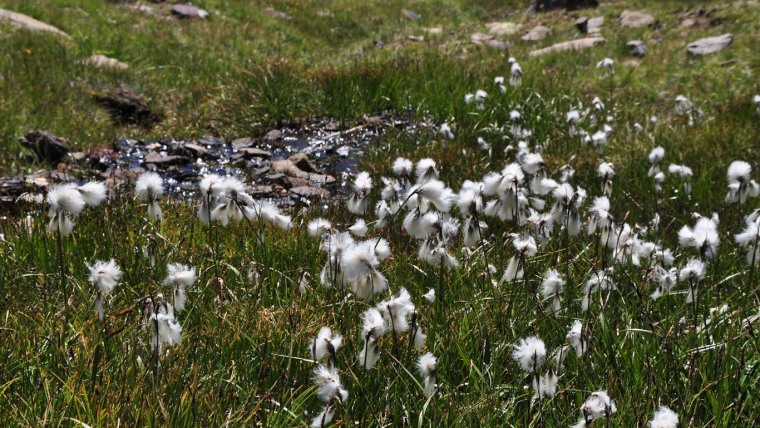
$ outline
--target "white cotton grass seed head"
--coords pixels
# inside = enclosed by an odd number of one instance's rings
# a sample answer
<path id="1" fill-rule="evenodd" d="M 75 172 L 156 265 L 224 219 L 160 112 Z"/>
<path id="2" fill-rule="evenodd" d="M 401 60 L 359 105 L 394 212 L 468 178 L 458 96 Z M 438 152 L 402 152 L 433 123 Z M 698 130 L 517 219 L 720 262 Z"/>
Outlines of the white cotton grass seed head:
<path id="1" fill-rule="evenodd" d="M 73 216 L 79 215 L 87 204 L 81 193 L 70 184 L 62 184 L 54 187 L 47 195 L 47 201 L 50 208 L 51 212 L 62 213 Z"/>
<path id="2" fill-rule="evenodd" d="M 365 220 L 360 218 L 350 227 L 348 229 L 349 232 L 355 236 L 360 237 L 365 236 L 368 231 L 368 228 L 366 224 Z"/>
<path id="3" fill-rule="evenodd" d="M 122 275 L 122 271 L 112 258 L 110 261 L 97 261 L 92 265 L 87 265 L 90 272 L 89 281 L 103 296 L 109 295 L 114 289 Z"/>
<path id="4" fill-rule="evenodd" d="M 428 397 L 432 396 L 435 392 L 436 388 L 436 368 L 437 358 L 431 353 L 429 352 L 420 356 L 417 365 L 418 371 L 421 377 L 423 378 L 425 395 Z"/>
<path id="5" fill-rule="evenodd" d="M 316 337 L 311 343 L 309 347 L 309 352 L 311 355 L 313 361 L 320 361 L 327 357 L 334 358 L 337 351 L 342 344 L 342 335 L 333 335 L 330 328 L 324 325 L 319 331 Z"/>
<path id="6" fill-rule="evenodd" d="M 615 403 L 610 398 L 606 391 L 601 390 L 595 392 L 590 395 L 581 407 L 583 415 L 582 421 L 592 421 L 598 419 L 606 418 L 611 416 L 617 411 Z M 580 426 L 586 426 L 585 424 Z"/>
<path id="7" fill-rule="evenodd" d="M 653 418 L 649 423 L 649 428 L 676 428 L 679 422 L 679 418 L 677 414 L 667 406 L 662 406 L 654 413 Z"/>
<path id="8" fill-rule="evenodd" d="M 748 182 L 751 178 L 752 168 L 750 164 L 744 161 L 733 161 L 728 168 L 727 177 L 729 182 Z"/>
<path id="9" fill-rule="evenodd" d="M 106 199 L 107 193 L 106 186 L 101 182 L 89 182 L 77 188 L 87 206 L 94 207 L 99 205 Z"/>
<path id="10" fill-rule="evenodd" d="M 430 158 L 426 158 L 419 160 L 415 167 L 415 171 L 418 183 L 423 183 L 428 181 L 438 179 L 438 171 L 436 166 L 436 162 Z"/>
<path id="11" fill-rule="evenodd" d="M 335 399 L 342 403 L 348 398 L 348 392 L 341 383 L 339 373 L 334 365 L 330 365 L 328 366 L 320 364 L 317 368 L 314 369 L 314 383 L 318 386 L 317 395 L 323 402 L 328 403 L 332 402 Z"/>
<path id="12" fill-rule="evenodd" d="M 318 218 L 309 222 L 307 229 L 308 229 L 308 234 L 313 237 L 321 237 L 331 232 L 332 226 L 331 222 L 323 218 Z"/>
<path id="13" fill-rule="evenodd" d="M 515 345 L 515 348 L 512 354 L 513 358 L 517 361 L 522 370 L 528 373 L 535 373 L 540 367 L 546 356 L 546 348 L 544 342 L 536 336 L 532 336 L 521 340 L 519 344 Z"/>
<path id="14" fill-rule="evenodd" d="M 135 190 L 136 194 L 141 200 L 150 202 L 161 199 L 164 193 L 163 180 L 157 173 L 151 172 L 146 172 L 139 176 L 136 183 Z"/>
<path id="15" fill-rule="evenodd" d="M 392 166 L 392 170 L 395 175 L 401 177 L 409 177 L 411 174 L 414 166 L 411 160 L 402 157 L 398 157 L 394 162 Z"/>
<path id="16" fill-rule="evenodd" d="M 430 303 L 434 303 L 435 301 L 435 289 L 431 288 L 427 293 L 423 295 L 423 299 L 424 298 Z"/>

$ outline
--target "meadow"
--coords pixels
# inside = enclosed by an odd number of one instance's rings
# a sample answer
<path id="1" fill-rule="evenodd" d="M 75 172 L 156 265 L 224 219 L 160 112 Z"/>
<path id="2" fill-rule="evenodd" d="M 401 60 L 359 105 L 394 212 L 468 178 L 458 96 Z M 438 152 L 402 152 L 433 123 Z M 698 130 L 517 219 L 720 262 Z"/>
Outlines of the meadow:
<path id="1" fill-rule="evenodd" d="M 121 137 L 142 139 L 263 136 L 267 131 L 315 117 L 336 119 L 346 129 L 380 114 L 420 124 L 416 133 L 390 130 L 362 159 L 359 173 L 345 179 L 348 193 L 294 207 L 279 207 L 248 194 L 251 177 L 204 176 L 195 195 L 172 197 L 161 178 L 148 174 L 108 190 L 87 174 L 75 185 L 50 186 L 36 198 L 21 198 L 2 214 L 0 230 L 0 418 L 5 426 L 582 426 L 719 427 L 753 426 L 760 418 L 756 387 L 760 379 L 759 319 L 760 165 L 759 4 L 750 1 L 706 2 L 697 8 L 692 2 L 610 1 L 595 9 L 526 14 L 527 3 L 511 1 L 197 1 L 211 15 L 204 20 L 170 18 L 163 6 L 147 3 L 157 14 L 139 13 L 118 2 L 71 0 L 56 2 L 10 0 L 4 6 L 57 26 L 71 35 L 71 40 L 0 26 L 0 173 L 12 175 L 59 167 L 33 157 L 15 141 L 28 130 L 42 128 L 71 140 L 75 150 L 111 146 Z M 165 117 L 152 128 L 116 125 L 93 100 L 92 94 L 124 83 L 143 94 Z M 580 36 L 572 21 L 579 16 L 605 16 L 601 32 L 607 43 L 582 51 L 530 56 L 530 50 Z M 471 35 L 493 20 L 521 23 L 521 32 L 507 36 L 508 51 L 471 43 Z M 695 39 L 733 33 L 732 45 L 704 58 L 687 55 L 685 45 Z M 620 29 L 618 15 L 632 7 L 654 14 L 654 25 Z M 100 52 L 129 63 L 128 70 L 102 70 L 80 60 Z M 520 40 L 520 36 L 539 23 L 553 32 L 538 44 Z M 641 38 L 650 49 L 643 58 L 631 58 L 626 42 Z M 287 20 L 264 11 L 271 6 L 291 17 Z M 401 10 L 411 9 L 422 17 L 409 20 Z"/>

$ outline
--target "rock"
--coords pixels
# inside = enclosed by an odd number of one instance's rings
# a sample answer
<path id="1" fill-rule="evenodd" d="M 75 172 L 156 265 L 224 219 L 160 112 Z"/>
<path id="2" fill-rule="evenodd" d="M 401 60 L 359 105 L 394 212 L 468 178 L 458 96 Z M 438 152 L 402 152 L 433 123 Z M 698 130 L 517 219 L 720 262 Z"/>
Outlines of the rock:
<path id="1" fill-rule="evenodd" d="M 419 14 L 413 11 L 406 9 L 402 9 L 401 12 L 405 17 L 412 21 L 417 21 L 423 17 Z"/>
<path id="2" fill-rule="evenodd" d="M 644 42 L 640 40 L 629 41 L 626 45 L 630 50 L 632 55 L 640 58 L 645 56 L 648 51 L 648 49 Z"/>
<path id="3" fill-rule="evenodd" d="M 265 9 L 266 13 L 273 17 L 284 20 L 292 20 L 292 17 L 286 13 L 281 11 L 279 11 L 271 7 L 269 7 Z"/>
<path id="4" fill-rule="evenodd" d="M 180 145 L 179 149 L 184 152 L 189 152 L 189 154 L 195 157 L 199 157 L 203 158 L 209 155 L 209 150 L 201 145 L 193 143 L 185 143 Z"/>
<path id="5" fill-rule="evenodd" d="M 322 188 L 306 186 L 302 186 L 298 187 L 294 187 L 289 190 L 289 192 L 303 197 L 313 197 L 320 198 L 329 197 L 331 193 L 327 190 Z"/>
<path id="6" fill-rule="evenodd" d="M 288 158 L 292 163 L 302 171 L 310 173 L 314 173 L 318 172 L 316 167 L 305 153 L 296 153 Z"/>
<path id="7" fill-rule="evenodd" d="M 245 159 L 260 158 L 271 158 L 272 154 L 271 152 L 253 147 L 242 147 L 238 149 Z"/>
<path id="8" fill-rule="evenodd" d="M 590 37 L 586 38 L 562 42 L 540 49 L 531 51 L 529 54 L 530 57 L 538 56 L 554 52 L 561 52 L 565 51 L 586 49 L 606 42 L 606 39 L 602 37 Z"/>
<path id="9" fill-rule="evenodd" d="M 443 34 L 443 28 L 441 27 L 430 27 L 428 28 L 424 28 L 425 33 L 429 35 L 439 35 Z"/>
<path id="10" fill-rule="evenodd" d="M 422 42 L 424 41 L 424 37 L 423 36 L 409 35 L 407 38 L 408 40 L 416 42 Z"/>
<path id="11" fill-rule="evenodd" d="M 108 57 L 104 55 L 96 54 L 98 55 L 92 55 L 84 61 L 88 64 L 98 68 L 114 69 L 119 70 L 125 70 L 129 68 L 128 64 L 125 63 L 113 58 Z"/>
<path id="12" fill-rule="evenodd" d="M 588 33 L 588 20 L 590 20 L 586 17 L 578 17 L 574 22 L 574 24 L 578 31 L 583 34 Z"/>
<path id="13" fill-rule="evenodd" d="M 486 46 L 493 48 L 502 50 L 506 50 L 509 48 L 509 44 L 506 42 L 502 40 L 489 40 L 486 42 Z"/>
<path id="14" fill-rule="evenodd" d="M 521 38 L 524 41 L 538 41 L 542 40 L 550 34 L 551 30 L 547 27 L 539 25 L 530 30 L 530 31 Z"/>
<path id="15" fill-rule="evenodd" d="M 143 4 L 125 4 L 124 7 L 125 8 L 132 11 L 149 15 L 155 15 L 156 11 L 153 7 Z"/>
<path id="16" fill-rule="evenodd" d="M 58 35 L 67 39 L 72 39 L 69 35 L 56 27 L 37 20 L 26 15 L 0 8 L 0 21 L 7 21 L 14 26 L 26 30 L 36 32 L 46 32 Z"/>
<path id="17" fill-rule="evenodd" d="M 204 19 L 209 16 L 208 12 L 195 6 L 184 4 L 173 4 L 171 10 L 173 14 L 181 18 L 185 18 L 188 17 Z"/>
<path id="18" fill-rule="evenodd" d="M 646 26 L 651 25 L 655 20 L 653 16 L 640 11 L 630 10 L 624 10 L 620 16 L 620 23 L 621 27 L 628 28 L 638 28 Z"/>
<path id="19" fill-rule="evenodd" d="M 732 34 L 728 33 L 719 36 L 700 39 L 687 45 L 687 52 L 692 55 L 706 55 L 716 53 L 723 50 L 730 45 L 733 39 Z"/>
<path id="20" fill-rule="evenodd" d="M 481 45 L 485 43 L 485 42 L 494 38 L 492 35 L 491 35 L 478 32 L 473 34 L 472 34 L 470 38 L 471 43 L 478 45 Z"/>
<path id="21" fill-rule="evenodd" d="M 208 135 L 206 135 L 197 142 L 205 146 L 209 146 L 216 147 L 225 145 L 225 141 L 223 139 Z"/>
<path id="22" fill-rule="evenodd" d="M 275 173 L 281 173 L 293 177 L 308 179 L 310 174 L 301 170 L 289 159 L 280 159 L 272 162 L 270 170 Z"/>
<path id="23" fill-rule="evenodd" d="M 279 184 L 282 184 L 284 187 L 289 189 L 295 187 L 305 187 L 310 186 L 309 180 L 301 178 L 285 176 L 280 180 Z"/>
<path id="24" fill-rule="evenodd" d="M 521 25 L 510 22 L 492 22 L 485 25 L 489 30 L 489 34 L 496 36 L 508 36 L 516 33 L 520 31 Z"/>
<path id="25" fill-rule="evenodd" d="M 163 115 L 153 110 L 142 97 L 125 86 L 122 86 L 110 93 L 102 94 L 95 92 L 93 96 L 96 102 L 108 111 L 115 122 L 122 124 L 136 124 L 145 127 L 150 127 L 161 120 Z"/>
<path id="26" fill-rule="evenodd" d="M 697 23 L 696 20 L 695 20 L 691 18 L 687 18 L 682 21 L 681 26 L 685 28 L 689 28 L 693 27 L 698 24 Z"/>
<path id="27" fill-rule="evenodd" d="M 605 19 L 602 15 L 598 17 L 590 18 L 587 23 L 587 30 L 590 35 L 601 34 L 601 28 L 604 23 Z"/>
<path id="28" fill-rule="evenodd" d="M 267 133 L 264 137 L 264 141 L 275 141 L 281 138 L 283 134 L 280 130 L 274 129 L 267 132 Z"/>
<path id="29" fill-rule="evenodd" d="M 232 141 L 231 144 L 232 148 L 238 150 L 245 147 L 250 147 L 254 145 L 255 141 L 253 138 L 247 137 L 243 137 L 245 138 L 239 138 Z"/>
<path id="30" fill-rule="evenodd" d="M 190 162 L 190 159 L 183 156 L 175 155 L 163 155 L 159 153 L 155 152 L 149 152 L 146 156 L 144 162 L 146 164 L 153 164 L 157 166 L 164 167 L 172 165 L 184 165 Z"/>
<path id="31" fill-rule="evenodd" d="M 639 65 L 639 61 L 631 59 L 630 60 L 626 60 L 623 64 L 630 67 L 636 67 Z"/>
<path id="32" fill-rule="evenodd" d="M 34 152 L 39 159 L 52 164 L 56 164 L 65 158 L 70 149 L 70 145 L 66 140 L 46 131 L 40 130 L 35 130 L 18 139 L 21 145 Z"/>

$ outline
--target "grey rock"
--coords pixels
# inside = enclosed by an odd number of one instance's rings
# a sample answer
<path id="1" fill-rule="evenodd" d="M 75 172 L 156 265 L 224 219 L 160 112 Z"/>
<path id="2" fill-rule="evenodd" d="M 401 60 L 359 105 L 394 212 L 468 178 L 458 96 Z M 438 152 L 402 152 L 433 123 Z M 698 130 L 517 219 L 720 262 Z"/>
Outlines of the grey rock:
<path id="1" fill-rule="evenodd" d="M 723 50 L 729 46 L 732 42 L 733 38 L 732 34 L 728 33 L 719 36 L 700 39 L 687 45 L 687 52 L 692 55 L 709 55 Z"/>
<path id="2" fill-rule="evenodd" d="M 239 151 L 245 159 L 258 158 L 267 158 L 267 159 L 271 157 L 272 153 L 268 151 L 253 147 L 241 147 Z"/>
<path id="3" fill-rule="evenodd" d="M 184 4 L 174 4 L 171 10 L 174 15 L 178 16 L 183 18 L 188 17 L 204 19 L 209 16 L 208 12 L 195 6 Z"/>
<path id="4" fill-rule="evenodd" d="M 648 51 L 648 49 L 644 42 L 640 40 L 632 40 L 634 41 L 629 41 L 626 45 L 629 49 L 632 55 L 640 58 L 645 56 Z"/>
<path id="5" fill-rule="evenodd" d="M 493 48 L 502 50 L 506 50 L 509 48 L 509 44 L 506 42 L 502 40 L 489 40 L 486 42 L 486 46 Z"/>
<path id="6" fill-rule="evenodd" d="M 491 22 L 486 24 L 486 26 L 489 30 L 489 34 L 496 36 L 508 36 L 516 33 L 520 31 L 521 25 L 510 22 Z"/>
<path id="7" fill-rule="evenodd" d="M 190 162 L 190 159 L 186 157 L 177 155 L 163 155 L 159 153 L 155 152 L 149 152 L 146 156 L 144 162 L 146 164 L 152 164 L 158 166 L 184 165 Z"/>
<path id="8" fill-rule="evenodd" d="M 598 17 L 590 18 L 587 23 L 587 30 L 590 35 L 601 34 L 601 28 L 604 23 L 605 19 L 602 15 Z"/>
<path id="9" fill-rule="evenodd" d="M 640 11 L 630 10 L 626 10 L 621 13 L 620 18 L 620 23 L 621 27 L 628 28 L 638 28 L 647 26 L 652 24 L 655 20 L 654 16 Z"/>
<path id="10" fill-rule="evenodd" d="M 530 31 L 521 38 L 524 41 L 538 41 L 542 40 L 548 36 L 552 32 L 549 28 L 544 26 L 538 25 L 530 30 Z"/>
<path id="11" fill-rule="evenodd" d="M 46 32 L 58 35 L 67 39 L 71 38 L 68 34 L 54 26 L 42 22 L 23 14 L 0 8 L 0 21 L 6 21 L 15 27 L 34 32 Z"/>
<path id="12" fill-rule="evenodd" d="M 401 12 L 405 17 L 412 21 L 417 21 L 423 17 L 419 14 L 413 11 L 406 9 L 402 9 Z"/>
<path id="13" fill-rule="evenodd" d="M 471 43 L 478 45 L 483 45 L 486 41 L 491 40 L 495 37 L 493 35 L 476 32 L 470 36 L 470 39 Z"/>
<path id="14" fill-rule="evenodd" d="M 180 146 L 180 150 L 185 152 L 189 152 L 192 156 L 197 157 L 205 157 L 209 155 L 209 150 L 201 145 L 193 143 L 185 143 Z"/>
<path id="15" fill-rule="evenodd" d="M 292 20 L 292 17 L 286 13 L 275 9 L 271 7 L 269 7 L 265 9 L 266 13 L 273 17 L 284 20 Z"/>
<path id="16" fill-rule="evenodd" d="M 275 129 L 268 131 L 264 138 L 265 141 L 273 141 L 277 140 L 281 138 L 283 134 L 280 130 Z"/>
<path id="17" fill-rule="evenodd" d="M 243 137 L 245 138 L 240 138 L 236 139 L 231 142 L 231 146 L 235 149 L 239 150 L 239 149 L 247 147 L 250 147 L 254 145 L 255 141 L 253 138 L 247 137 Z"/>
<path id="18" fill-rule="evenodd" d="M 113 58 L 108 57 L 104 55 L 96 54 L 98 55 L 93 55 L 86 59 L 85 62 L 86 63 L 97 68 L 110 69 L 121 70 L 125 70 L 129 68 L 128 64 L 125 63 Z"/>
<path id="19" fill-rule="evenodd" d="M 330 196 L 330 192 L 327 190 L 322 188 L 307 186 L 301 186 L 299 187 L 294 187 L 289 190 L 289 192 L 300 196 L 310 198 L 310 197 L 321 198 Z"/>
<path id="20" fill-rule="evenodd" d="M 64 159 L 69 152 L 70 148 L 70 144 L 66 140 L 46 131 L 40 130 L 34 130 L 19 139 L 21 145 L 35 153 L 39 159 L 54 165 Z"/>
<path id="21" fill-rule="evenodd" d="M 585 38 L 562 42 L 540 49 L 534 50 L 529 53 L 529 57 L 533 57 L 543 55 L 554 52 L 560 52 L 586 49 L 606 42 L 606 39 L 602 37 L 589 37 Z"/>

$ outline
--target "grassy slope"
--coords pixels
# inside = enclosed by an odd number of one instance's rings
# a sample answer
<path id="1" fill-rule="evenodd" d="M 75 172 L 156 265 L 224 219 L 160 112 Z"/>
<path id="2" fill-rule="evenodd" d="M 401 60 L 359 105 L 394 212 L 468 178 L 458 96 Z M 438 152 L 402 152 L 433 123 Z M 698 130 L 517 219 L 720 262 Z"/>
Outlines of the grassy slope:
<path id="1" fill-rule="evenodd" d="M 386 174 L 395 155 L 432 156 L 442 165 L 442 177 L 450 186 L 503 166 L 505 117 L 518 106 L 529 120 L 552 171 L 577 150 L 567 138 L 561 115 L 579 101 L 587 106 L 595 95 L 601 96 L 617 120 L 608 156 L 616 165 L 615 216 L 642 223 L 650 219 L 654 205 L 646 177 L 645 153 L 656 143 L 666 146 L 668 162 L 685 163 L 695 169 L 693 202 L 675 197 L 676 182 L 669 182 L 660 207 L 668 245 L 689 211 L 720 211 L 723 243 L 718 265 L 709 272 L 701 310 L 727 302 L 732 312 L 712 333 L 726 345 L 710 352 L 690 352 L 706 339 L 678 331 L 678 319 L 688 314 L 681 294 L 651 302 L 640 270 L 630 267 L 618 273 L 621 292 L 612 294 L 603 317 L 589 316 L 594 343 L 587 361 L 568 358 L 557 398 L 544 403 L 546 426 L 568 426 L 579 418 L 577 409 L 590 390 L 607 387 L 619 407 L 612 426 L 642 426 L 657 405 L 668 404 L 681 415 L 683 426 L 744 426 L 759 418 L 751 392 L 758 379 L 758 341 L 739 326 L 739 319 L 757 310 L 749 291 L 740 254 L 730 242 L 748 208 L 724 207 L 725 166 L 738 156 L 758 167 L 757 140 L 760 130 L 749 99 L 756 92 L 758 7 L 716 5 L 725 22 L 713 30 L 681 29 L 678 22 L 688 2 L 635 3 L 657 13 L 661 28 L 618 31 L 614 21 L 624 4 L 608 4 L 597 12 L 605 15 L 607 44 L 588 52 L 526 60 L 532 45 L 516 41 L 510 54 L 520 59 L 526 76 L 524 86 L 501 96 L 492 85 L 493 76 L 508 73 L 503 53 L 471 46 L 466 40 L 493 12 L 508 13 L 499 2 L 419 2 L 404 6 L 426 16 L 413 24 L 398 14 L 404 2 L 278 2 L 275 7 L 294 16 L 294 21 L 277 21 L 245 2 L 210 1 L 197 4 L 217 13 L 208 22 L 172 21 L 140 16 L 98 1 L 6 2 L 8 6 L 58 26 L 74 36 L 74 44 L 6 29 L 0 61 L 0 133 L 12 157 L 3 160 L 6 171 L 30 168 L 18 160 L 15 138 L 29 128 L 44 127 L 86 146 L 109 144 L 118 136 L 248 135 L 280 121 L 311 114 L 334 116 L 350 121 L 384 110 L 439 121 L 455 120 L 458 139 L 444 150 L 433 135 L 391 134 L 365 164 L 373 174 Z M 304 357 L 307 344 L 321 325 L 328 325 L 346 336 L 338 366 L 352 397 L 336 418 L 365 424 L 476 425 L 527 426 L 535 422 L 526 380 L 510 358 L 510 344 L 529 334 L 538 334 L 553 348 L 559 345 L 579 306 L 574 299 L 570 312 L 557 320 L 541 312 L 533 296 L 543 271 L 553 265 L 570 274 L 569 289 L 576 298 L 595 260 L 584 242 L 572 242 L 569 251 L 559 238 L 530 263 L 526 283 L 494 290 L 469 263 L 446 277 L 447 309 L 424 306 L 420 295 L 438 284 L 438 273 L 416 261 L 415 246 L 392 229 L 393 258 L 381 267 L 395 291 L 405 285 L 420 305 L 430 350 L 439 357 L 440 393 L 426 405 L 413 366 L 417 356 L 384 340 L 380 367 L 369 374 L 354 364 L 362 302 L 314 286 L 306 295 L 298 295 L 294 282 L 303 266 L 316 275 L 324 261 L 313 238 L 266 229 L 267 246 L 259 246 L 247 224 L 215 229 L 212 240 L 193 220 L 190 206 L 166 207 L 167 219 L 158 231 L 142 220 L 144 207 L 133 207 L 130 195 L 120 195 L 107 206 L 83 215 L 67 245 L 67 264 L 77 290 L 72 311 L 61 312 L 54 238 L 44 232 L 44 214 L 32 212 L 34 232 L 4 230 L 10 242 L 0 245 L 3 318 L 0 334 L 0 419 L 19 426 L 74 425 L 77 419 L 94 426 L 193 425 L 299 425 L 319 409 L 309 378 L 312 365 L 286 355 Z M 135 312 L 109 321 L 107 331 L 124 330 L 105 341 L 91 310 L 85 261 L 113 256 L 126 272 L 110 308 L 127 307 L 150 290 L 160 290 L 166 262 L 179 261 L 196 265 L 201 275 L 184 318 L 185 342 L 164 359 L 156 377 L 149 369 L 149 352 Z M 123 80 L 166 106 L 170 119 L 154 130 L 116 128 L 91 102 L 87 89 L 111 86 Z M 731 49 L 709 58 L 689 59 L 682 50 L 686 41 L 730 31 L 737 36 Z M 688 95 L 709 117 L 704 127 L 690 128 L 672 114 L 672 100 L 679 92 Z M 75 63 L 94 52 L 107 53 L 133 65 L 126 73 L 103 73 Z M 584 148 L 577 157 L 578 183 L 598 194 L 594 168 L 600 159 Z M 546 43 L 574 36 L 567 16 L 552 14 L 527 18 L 552 26 L 556 33 Z M 651 51 L 636 69 L 625 66 L 627 40 L 639 37 L 646 41 Z M 629 133 L 630 124 L 655 114 L 661 119 L 653 140 Z M 455 33 L 415 45 L 404 36 L 438 24 Z M 464 94 L 482 87 L 491 95 L 486 111 L 477 112 L 462 103 Z M 605 56 L 617 59 L 615 80 L 600 80 L 593 64 Z M 491 263 L 505 268 L 512 247 L 496 238 Z M 159 252 L 155 269 L 141 254 L 151 235 Z M 485 157 L 474 145 L 476 135 L 494 142 L 494 155 Z M 222 278 L 235 300 L 218 304 L 218 277 Z M 333 205 L 323 215 L 340 223 L 353 221 Z M 247 277 L 252 261 L 257 261 L 262 280 L 256 285 Z M 512 230 L 509 225 L 490 222 L 494 237 Z M 313 16 L 324 8 L 333 12 L 326 25 Z M 375 38 L 386 42 L 385 49 L 372 48 Z M 308 217 L 295 216 L 301 230 Z M 220 264 L 210 249 L 218 245 Z M 582 255 L 570 265 L 568 256 Z"/>

